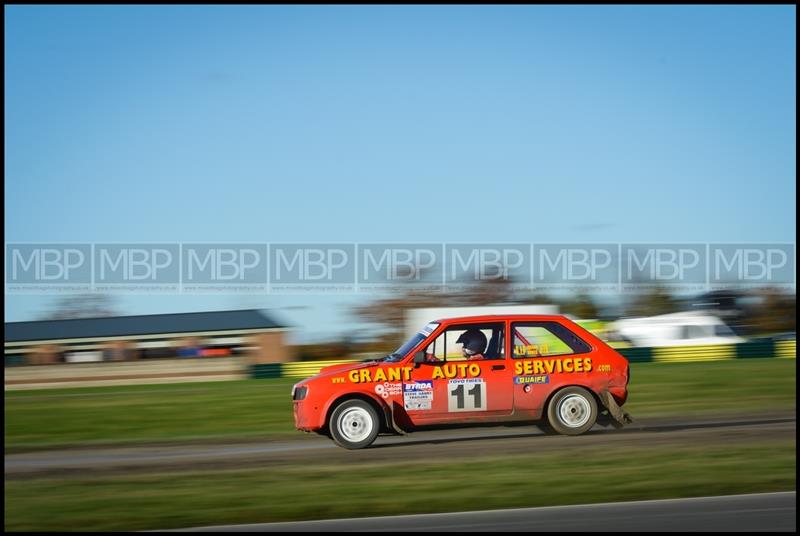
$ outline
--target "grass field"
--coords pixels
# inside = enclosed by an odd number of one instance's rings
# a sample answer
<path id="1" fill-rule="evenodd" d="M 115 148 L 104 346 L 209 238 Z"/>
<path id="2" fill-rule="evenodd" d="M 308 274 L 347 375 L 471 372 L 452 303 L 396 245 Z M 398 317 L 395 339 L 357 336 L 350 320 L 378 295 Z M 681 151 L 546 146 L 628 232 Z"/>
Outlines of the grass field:
<path id="1" fill-rule="evenodd" d="M 34 391 L 11 391 L 5 393 L 5 449 L 9 452 L 45 447 L 94 444 L 110 444 L 211 439 L 277 438 L 298 435 L 293 427 L 290 392 L 293 379 L 274 379 L 182 384 L 84 388 Z M 634 417 L 739 413 L 794 410 L 796 403 L 796 361 L 781 359 L 747 360 L 688 363 L 654 363 L 632 364 L 629 402 L 625 407 Z"/>
<path id="2" fill-rule="evenodd" d="M 266 467 L 153 469 L 128 473 L 120 472 L 5 479 L 5 529 L 10 531 L 37 530 L 134 530 L 226 524 L 536 506 L 792 490 L 796 488 L 795 440 L 751 438 L 728 443 L 723 438 L 706 445 L 687 442 L 642 445 L 623 443 L 612 449 L 554 449 L 504 456 L 476 451 L 467 458 L 455 457 L 444 462 L 428 460 L 361 461 L 355 456 L 344 464 L 315 458 Z M 210 438 L 221 439 L 304 437 L 293 430 L 289 394 L 293 379 L 9 392 L 5 393 L 6 451 L 89 444 L 130 444 Z M 796 409 L 795 360 L 763 360 L 633 365 L 628 410 L 637 417 L 718 415 L 773 411 L 785 413 Z"/>
<path id="3" fill-rule="evenodd" d="M 347 464 L 311 463 L 241 470 L 140 474 L 62 479 L 6 480 L 5 530 L 138 530 L 225 524 L 402 514 L 715 495 L 796 489 L 794 440 L 753 445 L 620 448 L 608 451 L 577 449 L 499 458 L 488 455 L 436 464 L 430 461 Z"/>

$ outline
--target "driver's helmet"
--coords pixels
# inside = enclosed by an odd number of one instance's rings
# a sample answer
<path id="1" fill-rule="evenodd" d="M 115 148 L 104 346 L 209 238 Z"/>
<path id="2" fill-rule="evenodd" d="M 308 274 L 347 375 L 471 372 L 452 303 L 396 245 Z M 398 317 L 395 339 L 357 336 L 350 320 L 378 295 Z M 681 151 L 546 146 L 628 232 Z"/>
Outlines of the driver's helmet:
<path id="1" fill-rule="evenodd" d="M 464 353 L 470 356 L 478 354 L 483 354 L 487 345 L 487 338 L 479 329 L 470 329 L 460 335 L 456 342 L 457 343 L 463 344 L 463 349 Z"/>

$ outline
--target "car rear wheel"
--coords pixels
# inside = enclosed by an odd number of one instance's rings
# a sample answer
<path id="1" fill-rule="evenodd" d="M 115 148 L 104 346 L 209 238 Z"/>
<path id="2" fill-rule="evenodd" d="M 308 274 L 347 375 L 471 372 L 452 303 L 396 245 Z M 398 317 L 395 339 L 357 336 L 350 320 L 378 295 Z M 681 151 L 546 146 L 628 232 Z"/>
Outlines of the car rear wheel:
<path id="1" fill-rule="evenodd" d="M 585 433 L 595 424 L 598 414 L 597 404 L 592 394 L 584 388 L 574 386 L 562 389 L 551 399 L 547 412 L 548 422 L 552 429 L 562 435 L 579 435 Z"/>
<path id="2" fill-rule="evenodd" d="M 545 420 L 540 421 L 536 422 L 536 426 L 540 429 L 540 431 L 546 435 L 553 435 L 558 434 L 549 423 Z"/>
<path id="3" fill-rule="evenodd" d="M 336 407 L 330 417 L 329 428 L 333 440 L 340 446 L 347 449 L 358 449 L 368 447 L 376 438 L 380 429 L 380 425 L 377 413 L 370 404 L 362 400 L 347 400 Z"/>

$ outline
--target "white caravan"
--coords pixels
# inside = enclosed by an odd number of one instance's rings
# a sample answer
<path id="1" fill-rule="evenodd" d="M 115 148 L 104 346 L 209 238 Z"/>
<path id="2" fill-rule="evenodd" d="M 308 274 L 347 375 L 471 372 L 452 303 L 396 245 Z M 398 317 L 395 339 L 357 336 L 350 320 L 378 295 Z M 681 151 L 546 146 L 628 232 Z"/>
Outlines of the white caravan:
<path id="1" fill-rule="evenodd" d="M 650 317 L 621 319 L 609 324 L 608 329 L 638 347 L 728 344 L 734 344 L 746 341 L 738 336 L 721 320 L 716 316 L 706 311 L 694 311 L 692 312 L 682 312 Z"/>

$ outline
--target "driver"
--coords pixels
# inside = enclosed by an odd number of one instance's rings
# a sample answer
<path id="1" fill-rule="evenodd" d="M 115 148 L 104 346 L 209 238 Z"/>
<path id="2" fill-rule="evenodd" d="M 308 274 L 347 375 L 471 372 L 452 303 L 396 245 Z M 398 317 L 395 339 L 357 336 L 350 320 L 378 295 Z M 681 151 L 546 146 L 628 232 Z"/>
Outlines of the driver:
<path id="1" fill-rule="evenodd" d="M 473 328 L 466 331 L 461 334 L 456 341 L 456 344 L 462 344 L 462 355 L 468 360 L 480 360 L 485 359 L 484 353 L 487 346 L 487 339 L 482 331 Z M 438 362 L 442 361 L 431 353 L 425 353 L 425 362 Z"/>
<path id="2" fill-rule="evenodd" d="M 457 344 L 462 344 L 462 355 L 468 360 L 480 360 L 484 359 L 484 355 L 487 345 L 487 339 L 483 332 L 477 329 L 471 329 L 464 332 L 456 341 Z"/>

